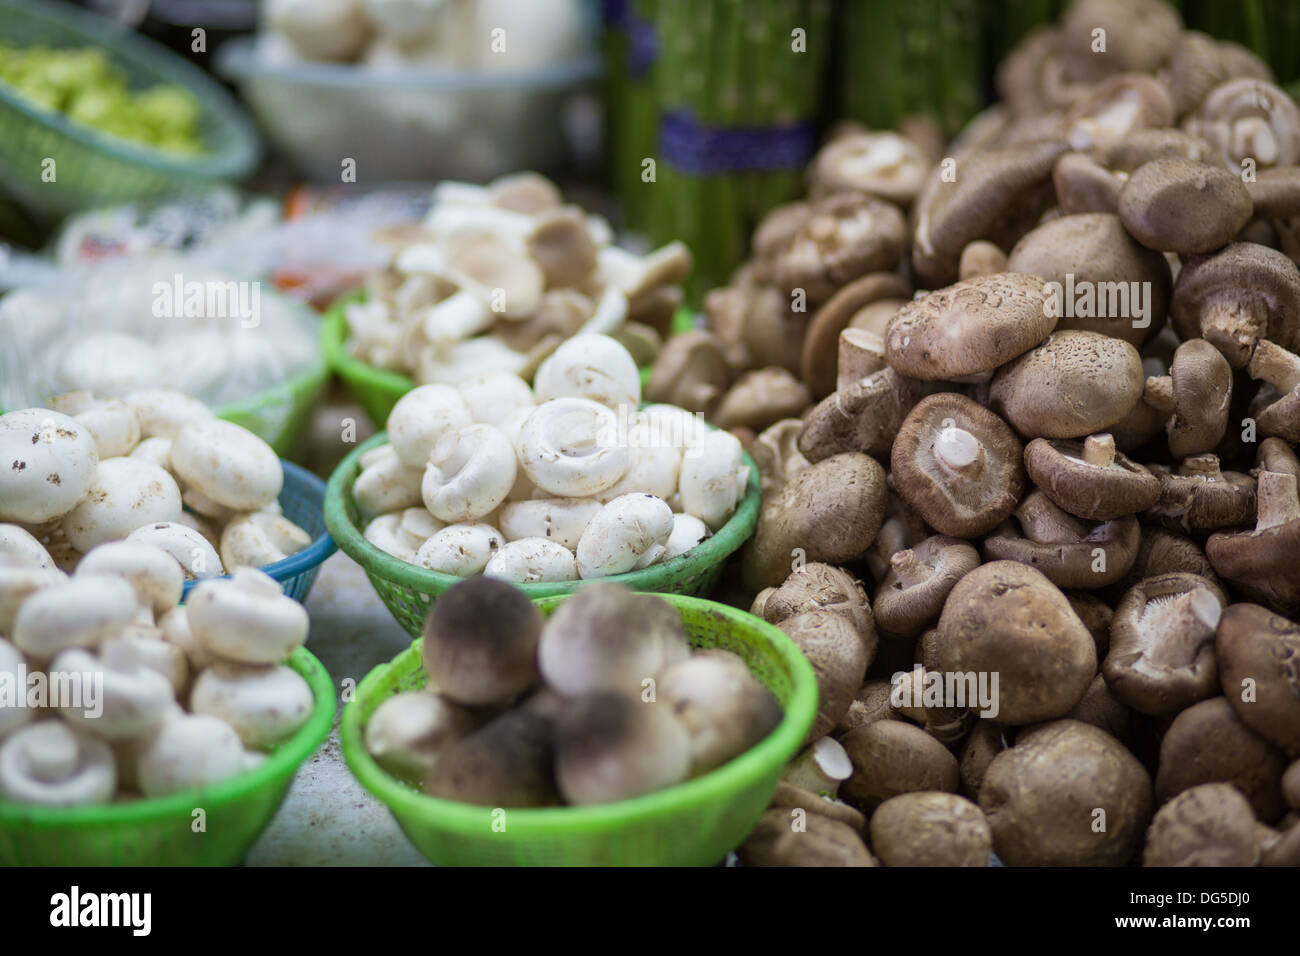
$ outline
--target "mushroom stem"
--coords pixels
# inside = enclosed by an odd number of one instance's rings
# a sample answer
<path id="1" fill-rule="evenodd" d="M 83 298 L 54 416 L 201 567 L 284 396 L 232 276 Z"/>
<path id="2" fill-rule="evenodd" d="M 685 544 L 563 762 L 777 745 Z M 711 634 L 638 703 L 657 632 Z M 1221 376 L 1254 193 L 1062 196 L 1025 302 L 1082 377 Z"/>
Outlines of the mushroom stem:
<path id="1" fill-rule="evenodd" d="M 1265 321 L 1249 300 L 1242 298 L 1235 288 L 1230 295 L 1222 295 L 1208 303 L 1201 316 L 1202 336 L 1219 350 L 1234 368 L 1241 368 L 1246 365 L 1256 344 L 1263 337 Z"/>
<path id="2" fill-rule="evenodd" d="M 1085 439 L 1083 447 L 1083 461 L 1088 464 L 1106 467 L 1111 466 L 1115 460 L 1116 448 L 1113 436 L 1108 433 L 1091 435 Z"/>
<path id="3" fill-rule="evenodd" d="M 1286 524 L 1300 519 L 1300 497 L 1297 492 L 1297 481 L 1294 475 L 1264 470 L 1259 473 L 1257 481 L 1257 516 L 1256 531 L 1261 531 Z"/>
<path id="4" fill-rule="evenodd" d="M 1247 369 L 1252 379 L 1264 381 L 1282 393 L 1286 393 L 1300 386 L 1300 357 L 1266 339 L 1260 340 L 1249 362 Z"/>
<path id="5" fill-rule="evenodd" d="M 935 440 L 934 449 L 935 456 L 941 464 L 951 471 L 968 475 L 978 474 L 982 469 L 984 454 L 982 445 L 977 437 L 964 429 L 954 426 L 948 426 L 941 430 Z"/>
<path id="6" fill-rule="evenodd" d="M 917 556 L 914 550 L 908 549 L 893 553 L 890 559 L 891 567 L 905 589 L 919 585 L 933 576 L 934 570 L 922 562 Z"/>
<path id="7" fill-rule="evenodd" d="M 1211 481 L 1223 479 L 1218 457 L 1212 454 L 1188 456 L 1180 466 L 1179 474 L 1183 476 L 1196 477 Z"/>
<path id="8" fill-rule="evenodd" d="M 1168 415 L 1174 413 L 1173 386 L 1172 375 L 1148 377 L 1145 384 L 1143 399 L 1145 403 L 1158 411 Z"/>

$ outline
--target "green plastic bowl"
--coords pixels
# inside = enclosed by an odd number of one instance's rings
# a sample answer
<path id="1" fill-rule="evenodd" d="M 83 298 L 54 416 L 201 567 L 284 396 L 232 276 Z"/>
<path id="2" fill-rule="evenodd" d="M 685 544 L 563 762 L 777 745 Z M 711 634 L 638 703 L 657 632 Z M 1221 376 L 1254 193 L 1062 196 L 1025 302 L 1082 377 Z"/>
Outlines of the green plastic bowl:
<path id="1" fill-rule="evenodd" d="M 361 565 L 382 601 L 412 637 L 419 637 L 432 601 L 463 578 L 422 568 L 391 556 L 365 539 L 351 490 L 360 472 L 360 458 L 366 451 L 387 442 L 386 433 L 380 432 L 360 445 L 343 460 L 330 477 L 325 494 L 324 523 L 339 549 Z M 745 494 L 731 518 L 720 530 L 686 553 L 641 570 L 599 579 L 618 582 L 638 591 L 706 596 L 714 589 L 726 558 L 739 549 L 754 531 L 762 501 L 757 466 L 747 453 L 743 459 L 751 472 Z M 531 599 L 570 594 L 585 582 L 576 581 L 517 584 Z"/>
<path id="2" fill-rule="evenodd" d="M 328 364 L 323 360 L 299 375 L 275 387 L 242 400 L 217 407 L 213 412 L 219 417 L 243 427 L 262 438 L 283 458 L 293 457 L 310 425 L 315 405 L 324 390 L 329 374 Z"/>
<path id="3" fill-rule="evenodd" d="M 428 680 L 421 661 L 422 640 L 367 675 L 344 710 L 341 723 L 342 750 L 351 769 L 364 786 L 386 804 L 416 848 L 433 863 L 445 865 L 615 865 L 706 866 L 716 864 L 743 841 L 769 803 L 783 771 L 812 724 L 819 702 L 814 670 L 795 644 L 775 627 L 743 611 L 697 598 L 664 595 L 680 612 L 692 645 L 699 648 L 721 648 L 737 653 L 784 707 L 784 718 L 770 735 L 741 756 L 697 779 L 639 798 L 595 806 L 501 810 L 429 797 L 389 775 L 372 759 L 364 745 L 364 726 L 378 704 L 395 693 L 422 688 Z M 536 602 L 548 616 L 565 598 L 554 597 Z"/>
<path id="4" fill-rule="evenodd" d="M 315 700 L 314 710 L 300 731 L 279 745 L 258 768 L 209 787 L 167 796 L 106 805 L 60 808 L 0 802 L 0 866 L 215 866 L 239 864 L 276 813 L 299 766 L 319 747 L 329 733 L 335 713 L 335 688 L 323 665 L 308 651 L 299 647 L 287 663 L 309 683 Z M 205 811 L 205 831 L 195 832 L 197 809 Z"/>
<path id="5" fill-rule="evenodd" d="M 181 157 L 112 137 L 27 102 L 0 83 L 0 183 L 27 209 L 47 221 L 90 207 L 134 201 L 209 187 L 213 182 L 242 179 L 257 163 L 260 147 L 253 126 L 230 94 L 194 64 L 124 25 L 53 0 L 0 0 L 0 41 L 17 46 L 98 47 L 106 51 L 115 66 L 125 71 L 133 88 L 161 82 L 185 85 L 201 104 L 200 133 L 207 151 L 199 156 Z M 56 159 L 56 182 L 42 181 L 43 159 Z"/>

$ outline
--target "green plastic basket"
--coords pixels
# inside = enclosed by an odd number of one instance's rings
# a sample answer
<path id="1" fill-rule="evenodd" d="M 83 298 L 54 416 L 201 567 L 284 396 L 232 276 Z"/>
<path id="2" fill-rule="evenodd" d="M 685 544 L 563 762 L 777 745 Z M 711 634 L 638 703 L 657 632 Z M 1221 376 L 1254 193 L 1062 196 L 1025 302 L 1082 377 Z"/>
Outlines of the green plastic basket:
<path id="1" fill-rule="evenodd" d="M 255 166 L 259 156 L 259 144 L 253 126 L 232 97 L 198 67 L 124 25 L 53 0 L 0 0 L 0 41 L 21 47 L 39 44 L 55 47 L 96 46 L 106 51 L 115 66 L 126 73 L 133 88 L 158 83 L 180 84 L 188 88 L 200 103 L 200 133 L 207 151 L 201 156 L 180 157 L 115 138 L 28 103 L 0 83 L 0 182 L 25 208 L 48 221 L 82 209 L 202 189 L 218 181 L 241 179 Z M 56 160 L 55 182 L 42 180 L 45 158 Z"/>
<path id="2" fill-rule="evenodd" d="M 341 462 L 329 479 L 325 499 L 325 524 L 339 549 L 361 565 L 384 604 L 412 637 L 419 637 L 429 609 L 435 599 L 463 578 L 422 568 L 388 554 L 365 539 L 351 491 L 360 471 L 360 457 L 368 450 L 388 442 L 383 431 L 360 445 Z M 747 453 L 743 458 L 750 472 L 745 495 L 728 522 L 716 533 L 682 555 L 644 569 L 599 579 L 618 582 L 639 591 L 707 596 L 715 587 L 726 559 L 743 545 L 755 529 L 761 504 L 758 467 Z M 585 582 L 575 581 L 519 584 L 515 585 L 533 599 L 568 594 Z"/>
<path id="3" fill-rule="evenodd" d="M 310 424 L 315 405 L 325 387 L 329 373 L 328 365 L 322 360 L 299 375 L 273 388 L 239 401 L 220 406 L 213 410 L 218 417 L 242 426 L 262 438 L 283 458 L 293 457 Z"/>
<path id="4" fill-rule="evenodd" d="M 349 766 L 364 786 L 386 804 L 416 848 L 434 863 L 446 865 L 715 865 L 744 839 L 770 801 L 781 774 L 812 724 L 819 699 L 814 671 L 795 644 L 778 629 L 745 612 L 698 598 L 664 595 L 680 612 L 692 645 L 699 648 L 723 648 L 741 656 L 759 680 L 775 695 L 785 711 L 782 721 L 765 740 L 718 769 L 689 782 L 637 798 L 598 806 L 498 810 L 430 797 L 388 775 L 371 757 L 364 746 L 364 725 L 379 704 L 394 693 L 422 688 L 428 679 L 421 661 L 421 641 L 371 672 L 357 688 L 355 699 L 344 708 L 341 724 L 342 749 Z M 537 601 L 544 614 L 550 614 L 565 598 L 557 597 Z"/>
<path id="5" fill-rule="evenodd" d="M 59 808 L 0 802 L 0 866 L 211 866 L 239 864 L 276 813 L 299 766 L 322 744 L 334 721 L 336 692 L 328 672 L 309 651 L 299 648 L 287 663 L 310 684 L 315 702 L 310 718 L 296 734 L 279 745 L 258 768 L 209 787 L 166 796 L 108 805 Z M 195 832 L 198 808 L 204 810 L 204 831 Z"/>

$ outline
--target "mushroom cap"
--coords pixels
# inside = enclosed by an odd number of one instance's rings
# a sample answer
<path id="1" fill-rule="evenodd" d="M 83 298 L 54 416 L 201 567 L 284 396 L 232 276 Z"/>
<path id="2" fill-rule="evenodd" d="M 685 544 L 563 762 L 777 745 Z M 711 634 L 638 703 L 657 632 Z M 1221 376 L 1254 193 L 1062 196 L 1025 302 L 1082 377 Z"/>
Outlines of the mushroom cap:
<path id="1" fill-rule="evenodd" d="M 107 743 L 93 735 L 73 728 L 60 720 L 39 720 L 17 729 L 0 740 L 0 798 L 18 803 L 70 806 L 106 803 L 111 800 L 117 784 L 117 775 L 113 755 Z"/>
<path id="2" fill-rule="evenodd" d="M 742 373 L 712 412 L 711 421 L 721 429 L 748 428 L 758 432 L 783 419 L 796 417 L 813 402 L 813 395 L 807 386 L 786 369 L 771 366 Z"/>
<path id="3" fill-rule="evenodd" d="M 1096 653 L 1093 639 L 1060 590 L 1036 569 L 1015 561 L 992 561 L 963 576 L 950 593 L 939 621 L 936 650 L 940 672 L 999 673 L 998 714 L 989 716 L 1004 724 L 1017 725 L 1053 719 L 1070 711 L 1080 700 L 1096 672 Z"/>
<path id="4" fill-rule="evenodd" d="M 691 411 L 709 411 L 721 398 L 731 380 L 731 373 L 722 344 L 712 333 L 701 330 L 692 330 L 670 337 L 657 356 L 644 394 L 648 401 L 669 403 Z"/>
<path id="5" fill-rule="evenodd" d="M 936 535 L 927 538 L 912 549 L 896 553 L 891 560 L 891 567 L 877 587 L 873 610 L 878 626 L 891 635 L 914 636 L 937 620 L 948 595 L 959 580 L 980 564 L 978 551 L 970 543 L 951 537 Z"/>
<path id="6" fill-rule="evenodd" d="M 1007 263 L 1008 271 L 1036 275 L 1046 283 L 1057 283 L 1052 292 L 1060 298 L 1056 329 L 1089 331 L 1114 336 L 1140 347 L 1164 327 L 1171 289 L 1170 269 L 1163 255 L 1133 240 L 1116 215 L 1101 212 L 1062 216 L 1041 225 L 1025 235 L 1012 250 Z M 1130 298 L 1130 289 L 1146 289 L 1146 316 L 1138 316 L 1138 302 Z M 1095 298 L 1091 304 L 1086 298 L 1076 306 L 1074 290 Z"/>
<path id="7" fill-rule="evenodd" d="M 94 437 L 87 427 L 70 417 L 48 409 L 27 408 L 0 415 L 0 456 L 5 464 L 0 469 L 0 520 L 36 524 L 60 517 L 72 510 L 89 492 L 96 479 L 99 458 Z"/>
<path id="8" fill-rule="evenodd" d="M 989 392 L 990 406 L 1001 413 L 1023 437 L 1076 438 L 1104 431 L 1121 420 L 1141 401 L 1145 380 L 1141 358 L 1137 350 L 1128 341 L 1092 332 L 1072 330 L 1052 333 L 1042 344 L 1001 368 L 994 377 Z"/>
<path id="9" fill-rule="evenodd" d="M 1217 458 L 1212 455 L 1197 455 L 1184 460 L 1177 474 L 1156 466 L 1152 469 L 1161 484 L 1160 498 L 1148 512 L 1148 517 L 1153 518 L 1168 529 L 1188 534 L 1197 534 L 1245 524 L 1254 516 L 1256 507 L 1255 481 L 1247 475 L 1232 471 L 1220 472 Z"/>
<path id="10" fill-rule="evenodd" d="M 636 364 L 628 350 L 610 336 L 584 332 L 567 339 L 538 368 L 534 382 L 537 401 L 543 403 L 554 398 L 573 397 L 590 399 L 612 408 L 625 404 L 635 408 L 641 398 L 641 384 Z"/>
<path id="11" fill-rule="evenodd" d="M 1119 741 L 1096 727 L 1075 720 L 1061 720 L 1021 733 L 1014 746 L 993 758 L 983 778 L 978 801 L 992 830 L 994 850 L 1006 866 L 1122 866 L 1130 861 L 1139 846 L 1153 811 L 1151 779 L 1144 767 Z M 1105 830 L 1099 833 L 1094 824 L 1097 809 L 1105 811 Z"/>
<path id="12" fill-rule="evenodd" d="M 1152 160 L 1133 172 L 1120 194 L 1118 213 L 1126 229 L 1147 248 L 1187 255 L 1206 253 L 1227 245 L 1252 217 L 1253 204 L 1240 177 L 1218 166 L 1187 159 L 1172 157 Z"/>
<path id="13" fill-rule="evenodd" d="M 901 426 L 891 452 L 891 471 L 899 494 L 939 533 L 956 537 L 972 537 L 991 530 L 1014 510 L 1024 485 L 1021 444 L 1007 424 L 994 413 L 960 394 L 948 392 L 928 396 L 915 406 Z M 944 447 L 952 448 L 945 460 Z"/>
<path id="14" fill-rule="evenodd" d="M 963 249 L 959 262 L 959 281 L 986 275 L 990 275 L 1010 271 L 1007 266 L 1008 255 L 1003 250 L 993 243 L 986 240 L 974 240 Z"/>
<path id="15" fill-rule="evenodd" d="M 283 486 L 283 471 L 278 457 L 270 446 L 255 434 L 233 423 L 214 418 L 191 421 L 182 426 L 173 441 L 170 461 L 176 476 L 186 485 L 220 505 L 237 510 L 256 510 L 274 503 Z M 137 520 L 136 527 L 146 522 Z"/>
<path id="16" fill-rule="evenodd" d="M 1245 187 L 1250 195 L 1254 205 L 1254 216 L 1263 219 L 1290 218 L 1300 216 L 1300 166 L 1286 166 L 1277 168 L 1260 170 L 1253 181 L 1245 183 Z"/>
<path id="17" fill-rule="evenodd" d="M 1042 279 L 1008 272 L 972 279 L 932 292 L 903 306 L 889 324 L 886 341 L 888 363 L 898 374 L 924 380 L 952 380 L 988 373 L 1033 348 L 1053 331 L 1057 320 L 1047 313 Z"/>
<path id="18" fill-rule="evenodd" d="M 903 793 L 884 801 L 871 817 L 871 841 L 876 853 L 886 866 L 947 866 L 988 867 L 992 846 L 992 835 L 983 813 L 975 803 L 955 794 L 936 792 Z"/>
<path id="19" fill-rule="evenodd" d="M 779 253 L 806 224 L 812 215 L 813 204 L 803 199 L 776 205 L 764 214 L 754 231 L 751 241 L 751 246 L 754 256 L 759 259 L 770 259 Z"/>
<path id="20" fill-rule="evenodd" d="M 829 733 L 845 715 L 874 657 L 874 640 L 869 652 L 857 629 L 848 617 L 833 610 L 822 609 L 807 611 L 782 620 L 778 626 L 799 648 L 812 666 L 818 683 L 819 697 L 817 716 L 803 741 L 805 745 Z"/>
<path id="21" fill-rule="evenodd" d="M 1185 128 L 1208 143 L 1214 156 L 1231 172 L 1239 175 L 1244 159 L 1250 158 L 1261 168 L 1294 165 L 1300 162 L 1300 107 L 1282 90 L 1267 80 L 1256 77 L 1240 77 L 1222 82 L 1207 95 L 1196 112 L 1186 120 Z"/>
<path id="22" fill-rule="evenodd" d="M 1214 649 L 1215 630 L 1228 599 L 1214 583 L 1195 574 L 1176 572 L 1143 579 L 1130 588 L 1117 605 L 1110 629 L 1110 649 L 1101 669 L 1108 686 L 1122 702 L 1140 713 L 1159 716 L 1170 715 L 1219 692 Z"/>
<path id="23" fill-rule="evenodd" d="M 1166 79 L 1176 112 L 1180 117 L 1196 109 L 1212 89 L 1226 78 L 1226 69 L 1218 42 L 1213 37 L 1198 31 L 1187 30 L 1180 37 L 1171 54 Z"/>
<path id="24" fill-rule="evenodd" d="M 1063 141 L 1038 139 L 1012 146 L 978 151 L 963 161 L 956 181 L 944 181 L 945 167 L 936 166 L 914 206 L 915 230 L 911 259 L 920 285 L 936 288 L 953 282 L 958 277 L 961 252 L 972 240 L 987 239 L 1002 248 L 1009 248 L 1038 221 L 1041 215 L 1053 203 L 1052 168 L 1067 148 Z"/>
<path id="25" fill-rule="evenodd" d="M 527 239 L 527 250 L 542 272 L 548 288 L 563 288 L 580 285 L 597 267 L 597 246 L 590 233 L 585 212 L 578 207 L 569 206 L 544 211 L 535 218 L 536 224 Z"/>
<path id="26" fill-rule="evenodd" d="M 1053 185 L 1060 211 L 1066 215 L 1093 213 L 1103 213 L 1114 214 L 1118 208 L 1119 197 L 1125 181 L 1086 153 L 1070 152 L 1063 155 L 1057 160 L 1052 172 Z"/>
<path id="27" fill-rule="evenodd" d="M 815 610 L 829 610 L 841 614 L 853 625 L 868 653 L 874 654 L 877 640 L 871 604 L 862 583 L 842 568 L 820 562 L 810 562 L 794 572 L 766 598 L 761 614 L 769 623 L 778 624 L 793 616 Z"/>
<path id="28" fill-rule="evenodd" d="M 449 700 L 466 705 L 492 704 L 506 701 L 539 683 L 537 656 L 542 623 L 541 615 L 524 594 L 510 584 L 490 577 L 476 577 L 461 581 L 438 598 L 424 624 L 423 660 L 431 682 Z"/>
<path id="29" fill-rule="evenodd" d="M 1254 604 L 1233 604 L 1225 610 L 1219 624 L 1215 645 L 1221 684 L 1226 697 L 1244 723 L 1293 758 L 1300 756 L 1300 676 L 1295 665 L 1300 659 L 1300 625 Z M 1254 681 L 1255 697 L 1247 702 L 1241 692 L 1247 678 Z"/>
<path id="30" fill-rule="evenodd" d="M 1202 140 L 1178 129 L 1168 128 L 1147 128 L 1134 131 L 1102 152 L 1103 162 L 1113 173 L 1130 174 L 1145 163 L 1162 158 L 1177 158 L 1199 161 L 1206 159 L 1208 148 Z"/>
<path id="31" fill-rule="evenodd" d="M 1077 0 L 1067 6 L 1061 17 L 1059 48 L 1068 78 L 1073 81 L 1094 83 L 1116 73 L 1127 71 L 1153 73 L 1167 61 L 1182 33 L 1182 21 L 1177 11 L 1161 0 Z M 1094 30 L 1104 29 L 1107 43 L 1104 56 L 1094 52 Z"/>
<path id="32" fill-rule="evenodd" d="M 934 388 L 930 383 L 904 377 L 888 366 L 833 392 L 805 413 L 797 441 L 798 450 L 810 461 L 816 462 L 844 452 L 861 452 L 882 458 L 888 455 L 895 436 L 909 413 L 921 398 Z"/>
<path id="33" fill-rule="evenodd" d="M 870 815 L 885 801 L 904 793 L 927 792 L 956 792 L 959 782 L 958 762 L 944 745 L 921 728 L 901 720 L 880 720 L 860 726 L 844 735 L 840 741 L 853 763 L 853 775 L 841 784 L 839 793 L 843 799 Z"/>
<path id="34" fill-rule="evenodd" d="M 930 160 L 916 144 L 900 134 L 891 131 L 848 133 L 829 141 L 815 156 L 809 168 L 810 193 L 815 199 L 827 194 L 844 191 L 856 191 L 869 194 L 901 206 L 909 205 L 922 188 L 931 165 Z"/>
<path id="35" fill-rule="evenodd" d="M 1187 789 L 1176 796 L 1157 811 L 1148 830 L 1143 855 L 1143 865 L 1149 867 L 1192 866 L 1226 867 L 1251 867 L 1258 862 L 1260 851 L 1256 836 L 1256 820 L 1250 804 L 1234 786 L 1224 783 L 1207 783 Z"/>
<path id="36" fill-rule="evenodd" d="M 1087 460 L 1084 442 L 1036 438 L 1025 447 L 1025 466 L 1031 480 L 1056 506 L 1077 517 L 1094 521 L 1104 521 L 1145 511 L 1155 503 L 1160 493 L 1160 482 L 1147 468 L 1116 452 L 1111 461 L 1094 463 Z"/>
<path id="37" fill-rule="evenodd" d="M 219 661 L 199 674 L 190 693 L 191 712 L 210 714 L 220 718 L 233 727 L 245 746 L 251 748 L 268 748 L 292 735 L 311 715 L 314 703 L 312 691 L 305 679 L 290 667 L 283 665 L 244 665 Z"/>
<path id="38" fill-rule="evenodd" d="M 1174 287 L 1170 310 L 1171 325 L 1181 340 L 1204 337 L 1222 351 L 1234 368 L 1244 367 L 1257 340 L 1263 337 L 1287 349 L 1294 349 L 1300 336 L 1300 270 L 1287 255 L 1256 243 L 1235 242 L 1211 256 L 1192 259 L 1183 265 Z"/>
<path id="39" fill-rule="evenodd" d="M 1066 138 L 1072 148 L 1077 150 L 1104 149 L 1125 139 L 1138 129 L 1168 127 L 1175 119 L 1174 103 L 1166 85 L 1147 73 L 1129 72 L 1112 76 L 1092 88 L 1072 106 L 1064 121 Z"/>
<path id="40" fill-rule="evenodd" d="M 841 288 L 814 313 L 806 331 L 800 361 L 800 375 L 818 400 L 835 391 L 837 366 L 836 356 L 840 333 L 845 329 L 860 310 L 874 302 L 887 299 L 905 298 L 911 293 L 907 283 L 894 273 L 872 273 L 853 280 Z"/>
<path id="41" fill-rule="evenodd" d="M 1156 801 L 1163 803 L 1192 787 L 1202 784 L 1219 782 L 1231 784 L 1249 800 L 1257 818 L 1264 823 L 1274 823 L 1286 812 L 1279 782 L 1287 762 L 1283 752 L 1243 722 L 1226 697 L 1217 696 L 1191 705 L 1179 713 L 1170 724 L 1161 741 L 1155 787 Z M 1239 684 L 1232 693 L 1240 694 Z"/>
<path id="42" fill-rule="evenodd" d="M 1213 345 L 1202 339 L 1191 339 L 1181 344 L 1175 352 L 1171 372 L 1175 415 L 1167 423 L 1170 454 L 1179 459 L 1192 455 L 1210 452 L 1218 445 L 1226 431 L 1232 393 L 1232 370 L 1227 360 Z"/>
<path id="43" fill-rule="evenodd" d="M 790 825 L 799 808 L 773 806 L 764 812 L 736 854 L 746 866 L 855 867 L 874 867 L 880 865 L 869 851 L 858 832 L 852 825 L 818 812 L 812 806 L 804 821 L 805 830 L 796 832 Z"/>
<path id="44" fill-rule="evenodd" d="M 903 215 L 894 204 L 857 192 L 837 192 L 814 202 L 810 217 L 775 255 L 770 264 L 771 279 L 787 294 L 803 288 L 811 302 L 821 302 L 830 298 L 838 288 L 853 279 L 866 273 L 891 270 L 898 264 L 905 247 L 907 228 Z"/>
<path id="45" fill-rule="evenodd" d="M 1300 616 L 1300 566 L 1295 559 L 1300 547 L 1300 516 L 1284 523 L 1261 530 L 1247 530 L 1235 533 L 1218 532 L 1211 534 L 1205 545 L 1206 555 L 1217 573 L 1230 582 L 1247 598 L 1265 604 L 1290 617 Z"/>

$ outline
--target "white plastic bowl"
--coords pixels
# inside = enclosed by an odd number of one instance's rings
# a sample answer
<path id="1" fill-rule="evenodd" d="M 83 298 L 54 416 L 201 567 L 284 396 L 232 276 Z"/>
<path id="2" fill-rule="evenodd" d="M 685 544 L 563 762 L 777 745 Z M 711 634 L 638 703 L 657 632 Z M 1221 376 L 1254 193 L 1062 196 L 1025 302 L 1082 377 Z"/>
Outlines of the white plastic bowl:
<path id="1" fill-rule="evenodd" d="M 429 69 L 387 72 L 350 64 L 302 63 L 275 64 L 261 55 L 253 37 L 230 40 L 216 52 L 216 71 L 237 85 L 271 145 L 311 180 L 339 183 L 344 159 L 355 160 L 357 179 L 365 182 L 442 179 L 484 180 L 519 169 L 548 169 L 564 157 L 564 109 L 571 95 L 599 78 L 602 68 L 598 55 L 585 56 L 553 67 L 516 73 Z"/>

